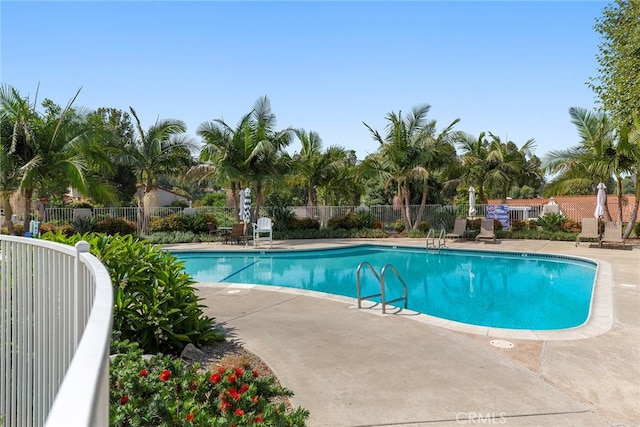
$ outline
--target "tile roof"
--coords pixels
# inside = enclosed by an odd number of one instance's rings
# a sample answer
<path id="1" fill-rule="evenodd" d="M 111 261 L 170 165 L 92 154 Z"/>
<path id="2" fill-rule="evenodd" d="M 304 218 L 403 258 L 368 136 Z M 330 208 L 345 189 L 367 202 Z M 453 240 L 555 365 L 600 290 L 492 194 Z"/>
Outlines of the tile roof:
<path id="1" fill-rule="evenodd" d="M 580 196 L 554 196 L 553 199 L 560 207 L 561 212 L 566 216 L 575 221 L 579 222 L 582 218 L 589 217 L 593 217 L 596 204 L 596 195 L 582 195 Z M 549 202 L 550 198 L 537 198 L 535 199 L 508 199 L 505 204 L 509 206 L 528 207 L 534 207 L 540 210 Z M 622 212 L 623 222 L 628 222 L 635 203 L 635 195 L 631 194 L 623 195 L 622 202 Z M 613 220 L 617 220 L 618 216 L 618 203 L 616 195 L 607 195 L 607 206 Z M 496 205 L 503 204 L 500 199 L 489 199 L 488 204 Z"/>

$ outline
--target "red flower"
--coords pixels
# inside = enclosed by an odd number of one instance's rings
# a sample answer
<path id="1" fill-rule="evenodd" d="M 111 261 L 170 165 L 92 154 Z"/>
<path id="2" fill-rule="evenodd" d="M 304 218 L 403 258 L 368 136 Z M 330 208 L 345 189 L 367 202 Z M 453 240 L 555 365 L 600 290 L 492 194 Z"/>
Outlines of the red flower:
<path id="1" fill-rule="evenodd" d="M 236 376 L 232 374 L 230 374 L 229 376 L 228 374 L 227 380 L 228 380 L 230 384 L 234 384 L 236 380 Z"/>
<path id="2" fill-rule="evenodd" d="M 166 381 L 170 378 L 171 374 L 172 373 L 168 370 L 164 370 L 160 375 L 160 380 L 164 382 L 165 381 Z"/>
<path id="3" fill-rule="evenodd" d="M 226 368 L 220 367 L 218 369 L 218 374 L 222 375 L 224 373 L 225 369 Z"/>
<path id="4" fill-rule="evenodd" d="M 240 377 L 244 374 L 244 370 L 241 368 L 239 367 L 235 369 L 236 376 Z"/>
<path id="5" fill-rule="evenodd" d="M 263 422 L 263 418 L 262 414 L 258 414 L 255 418 L 255 422 Z"/>
<path id="6" fill-rule="evenodd" d="M 215 384 L 219 383 L 221 379 L 221 375 L 219 374 L 212 374 L 210 377 L 210 381 Z"/>
<path id="7" fill-rule="evenodd" d="M 123 395 L 120 400 L 120 402 L 123 406 L 124 405 L 129 401 L 129 396 L 127 395 Z"/>
<path id="8" fill-rule="evenodd" d="M 238 409 L 235 410 L 235 414 L 239 416 L 243 416 L 244 415 L 244 411 L 243 410 L 238 408 Z"/>
<path id="9" fill-rule="evenodd" d="M 240 393 L 244 393 L 248 390 L 249 386 L 246 384 L 244 384 L 241 386 Z"/>
<path id="10" fill-rule="evenodd" d="M 256 378 L 260 375 L 259 374 L 257 370 L 253 370 L 252 373 L 254 378 Z"/>
<path id="11" fill-rule="evenodd" d="M 258 396 L 253 396 L 252 399 L 253 403 L 256 404 L 257 404 L 259 399 Z"/>
<path id="12" fill-rule="evenodd" d="M 148 375 L 148 370 L 146 369 L 142 369 L 140 372 L 140 377 L 147 377 Z"/>
<path id="13" fill-rule="evenodd" d="M 222 399 L 220 403 L 222 413 L 223 412 L 225 412 L 230 409 L 231 405 L 230 402 L 226 401 L 227 400 Z"/>
<path id="14" fill-rule="evenodd" d="M 186 417 L 186 421 L 190 422 L 194 419 L 194 415 L 191 413 L 189 413 Z"/>
<path id="15" fill-rule="evenodd" d="M 231 388 L 228 393 L 229 393 L 229 396 L 236 400 L 239 400 L 241 396 L 240 395 L 237 391 L 236 388 Z"/>

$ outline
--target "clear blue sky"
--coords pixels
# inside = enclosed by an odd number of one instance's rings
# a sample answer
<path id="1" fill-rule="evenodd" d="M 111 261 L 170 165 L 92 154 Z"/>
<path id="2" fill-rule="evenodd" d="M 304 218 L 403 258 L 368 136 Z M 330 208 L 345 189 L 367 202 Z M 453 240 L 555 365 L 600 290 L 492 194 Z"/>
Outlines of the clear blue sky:
<path id="1" fill-rule="evenodd" d="M 128 111 L 129 105 L 135 108 L 146 130 L 158 117 L 184 120 L 193 136 L 200 123 L 221 117 L 233 127 L 261 95 L 269 96 L 279 129 L 290 126 L 318 132 L 326 147 L 337 144 L 356 151 L 360 159 L 378 148 L 362 121 L 383 132 L 386 114 L 426 103 L 431 105 L 429 118 L 437 120 L 439 130 L 458 117 L 462 120 L 455 128 L 476 135 L 486 130 L 520 145 L 535 137 L 539 158 L 550 150 L 574 146 L 580 141 L 567 113 L 570 107 L 595 108 L 597 99 L 584 82 L 597 75 L 596 57 L 600 37 L 592 28 L 607 2 L 600 1 L 340 2 L 155 2 L 147 1 L 77 2 L 0 1 L 1 27 L 1 81 L 32 97 L 40 83 L 39 99 L 48 98 L 63 106 L 82 85 L 83 89 L 75 105 L 90 108 L 113 107 Z"/>

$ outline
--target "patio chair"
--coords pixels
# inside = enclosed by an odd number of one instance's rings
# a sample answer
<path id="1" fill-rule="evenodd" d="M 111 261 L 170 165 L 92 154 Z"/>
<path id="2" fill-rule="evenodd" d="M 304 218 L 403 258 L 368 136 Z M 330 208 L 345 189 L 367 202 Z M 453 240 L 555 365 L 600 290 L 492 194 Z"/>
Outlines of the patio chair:
<path id="1" fill-rule="evenodd" d="M 272 232 L 273 232 L 271 219 L 266 217 L 262 217 L 257 220 L 257 223 L 253 223 L 253 232 L 254 246 L 258 246 L 260 240 L 268 240 L 270 244 L 270 247 L 272 247 Z M 266 237 L 261 235 L 266 234 Z"/>
<path id="2" fill-rule="evenodd" d="M 485 244 L 487 240 L 489 240 L 496 244 L 496 238 L 494 230 L 494 219 L 482 219 L 481 224 L 480 233 L 476 236 L 475 241 L 477 242 L 480 240 L 485 240 Z"/>
<path id="3" fill-rule="evenodd" d="M 622 223 L 613 221 L 609 221 L 605 223 L 604 235 L 599 242 L 599 247 L 602 247 L 603 244 L 608 244 L 611 249 L 611 245 L 622 245 L 623 249 L 625 248 L 625 240 L 622 236 Z"/>
<path id="4" fill-rule="evenodd" d="M 576 240 L 575 247 L 579 246 L 581 239 L 596 239 L 599 243 L 601 236 L 599 230 L 599 222 L 598 218 L 590 217 L 582 218 L 581 224 L 582 224 L 581 232 L 576 236 Z"/>
<path id="5" fill-rule="evenodd" d="M 244 223 L 237 223 L 232 225 L 232 228 L 230 232 L 224 236 L 225 240 L 225 243 L 234 241 L 239 244 L 245 240 L 244 227 Z"/>
<path id="6" fill-rule="evenodd" d="M 464 238 L 467 226 L 467 218 L 456 218 L 453 231 L 450 233 L 445 234 L 444 238 L 448 238 L 461 240 Z"/>

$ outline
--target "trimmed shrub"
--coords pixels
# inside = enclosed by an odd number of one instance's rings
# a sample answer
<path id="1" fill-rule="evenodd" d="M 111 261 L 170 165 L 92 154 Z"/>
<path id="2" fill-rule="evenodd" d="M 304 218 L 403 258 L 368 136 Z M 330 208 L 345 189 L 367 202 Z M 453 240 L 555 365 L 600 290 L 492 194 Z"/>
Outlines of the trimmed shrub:
<path id="1" fill-rule="evenodd" d="M 198 346 L 207 345 L 223 338 L 223 333 L 213 328 L 215 319 L 204 316 L 199 300 L 195 292 L 194 281 L 184 270 L 184 262 L 180 262 L 170 253 L 132 236 L 110 236 L 102 234 L 76 234 L 68 238 L 60 234 L 47 233 L 41 238 L 72 245 L 81 240 L 87 241 L 91 247 L 91 251 L 106 267 L 111 277 L 114 290 L 114 336 L 138 343 L 145 353 L 153 354 L 159 352 L 171 354 L 178 354 L 188 342 Z"/>
<path id="2" fill-rule="evenodd" d="M 399 233 L 403 232 L 405 228 L 405 225 L 403 219 L 399 219 L 395 221 L 394 226 L 394 230 Z"/>
<path id="3" fill-rule="evenodd" d="M 106 218 L 96 223 L 93 228 L 93 231 L 99 233 L 104 233 L 109 235 L 113 235 L 117 234 L 124 235 L 130 234 L 133 235 L 137 233 L 137 228 L 135 223 L 124 218 Z"/>

